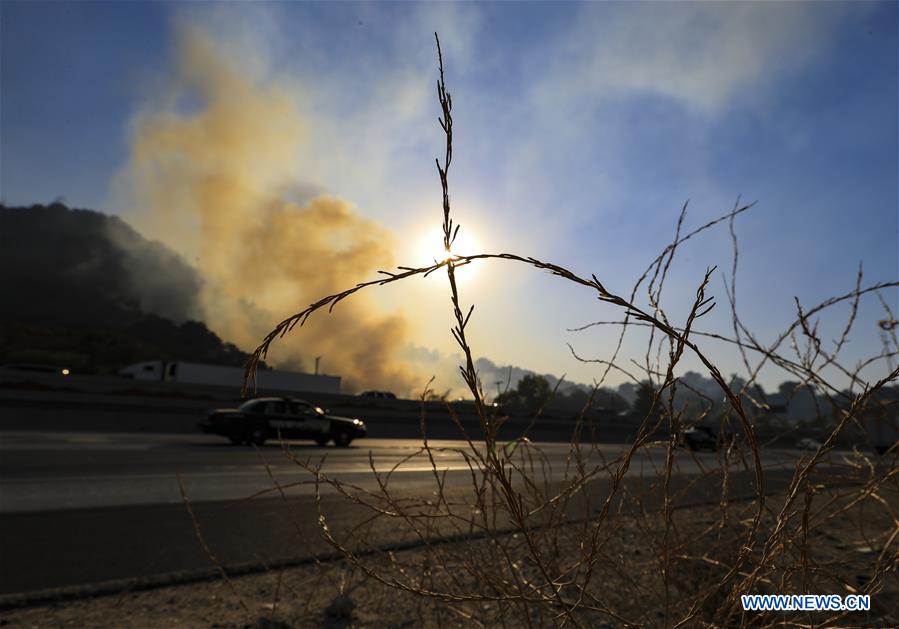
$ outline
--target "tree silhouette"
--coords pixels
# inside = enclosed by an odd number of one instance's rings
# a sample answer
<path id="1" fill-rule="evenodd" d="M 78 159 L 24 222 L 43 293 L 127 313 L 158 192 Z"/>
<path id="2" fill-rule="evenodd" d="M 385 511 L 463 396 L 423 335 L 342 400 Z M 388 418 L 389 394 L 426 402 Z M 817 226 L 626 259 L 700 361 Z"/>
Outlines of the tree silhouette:
<path id="1" fill-rule="evenodd" d="M 637 386 L 636 393 L 636 398 L 633 405 L 633 412 L 639 422 L 648 415 L 651 420 L 657 418 L 659 412 L 658 405 L 653 410 L 652 403 L 655 393 L 651 383 L 644 381 Z M 651 408 L 653 413 L 650 415 Z"/>
<path id="2" fill-rule="evenodd" d="M 509 390 L 499 395 L 496 400 L 499 404 L 531 412 L 536 411 L 549 401 L 553 393 L 548 381 L 543 377 L 532 374 L 528 374 L 520 379 L 515 390 Z"/>

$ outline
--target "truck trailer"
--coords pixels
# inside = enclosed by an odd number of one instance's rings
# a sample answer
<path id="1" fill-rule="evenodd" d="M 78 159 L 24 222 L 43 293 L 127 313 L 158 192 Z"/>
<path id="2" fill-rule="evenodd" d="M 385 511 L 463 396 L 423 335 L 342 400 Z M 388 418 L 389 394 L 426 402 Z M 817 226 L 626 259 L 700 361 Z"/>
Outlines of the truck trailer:
<path id="1" fill-rule="evenodd" d="M 130 365 L 118 371 L 120 376 L 136 380 L 236 387 L 241 387 L 244 380 L 244 368 L 179 361 L 173 362 L 153 360 Z M 256 390 L 263 392 L 274 392 L 278 391 L 293 392 L 340 393 L 340 377 L 336 376 L 307 374 L 273 369 L 258 369 L 256 376 Z"/>

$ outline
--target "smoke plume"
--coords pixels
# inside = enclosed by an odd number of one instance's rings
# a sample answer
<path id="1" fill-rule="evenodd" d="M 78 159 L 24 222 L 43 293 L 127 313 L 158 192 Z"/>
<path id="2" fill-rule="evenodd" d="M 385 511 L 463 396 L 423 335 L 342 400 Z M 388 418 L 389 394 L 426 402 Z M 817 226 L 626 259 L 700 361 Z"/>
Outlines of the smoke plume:
<path id="1" fill-rule="evenodd" d="M 133 120 L 130 161 L 121 178 L 131 219 L 147 234 L 172 246 L 194 264 L 204 278 L 200 296 L 205 320 L 215 332 L 245 349 L 252 349 L 280 319 L 318 299 L 370 277 L 377 269 L 391 266 L 392 235 L 382 227 L 357 215 L 346 201 L 322 194 L 298 201 L 289 198 L 297 190 L 311 188 L 295 170 L 305 128 L 288 83 L 265 76 L 265 72 L 247 67 L 220 41 L 195 25 L 179 26 L 175 72 L 162 93 Z M 317 316 L 275 346 L 268 362 L 311 370 L 315 357 L 321 357 L 322 371 L 343 376 L 346 388 L 388 387 L 399 393 L 408 393 L 413 383 L 395 354 L 404 341 L 406 322 L 401 316 L 379 314 L 363 295 L 339 304 L 332 315 Z"/>

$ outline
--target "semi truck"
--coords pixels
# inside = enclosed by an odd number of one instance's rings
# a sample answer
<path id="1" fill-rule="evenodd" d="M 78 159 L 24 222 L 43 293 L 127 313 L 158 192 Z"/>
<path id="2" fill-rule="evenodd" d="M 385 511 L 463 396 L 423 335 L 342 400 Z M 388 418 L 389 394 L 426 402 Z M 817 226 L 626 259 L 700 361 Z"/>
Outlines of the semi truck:
<path id="1" fill-rule="evenodd" d="M 179 361 L 171 362 L 153 360 L 133 364 L 119 370 L 119 376 L 136 380 L 236 387 L 242 386 L 244 379 L 244 368 L 236 367 Z M 317 375 L 271 369 L 258 369 L 256 376 L 256 390 L 270 392 L 276 391 L 295 392 L 340 393 L 340 376 Z"/>

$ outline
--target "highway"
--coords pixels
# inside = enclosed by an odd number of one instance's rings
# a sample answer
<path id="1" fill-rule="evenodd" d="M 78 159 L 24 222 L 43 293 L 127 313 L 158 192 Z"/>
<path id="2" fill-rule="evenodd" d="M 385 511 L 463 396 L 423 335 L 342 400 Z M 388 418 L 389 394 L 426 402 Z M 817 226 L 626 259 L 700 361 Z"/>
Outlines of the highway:
<path id="1" fill-rule="evenodd" d="M 0 596 L 121 580 L 152 579 L 155 575 L 194 574 L 214 566 L 198 541 L 194 525 L 182 498 L 179 476 L 209 548 L 224 565 L 247 564 L 302 558 L 329 552 L 318 531 L 313 475 L 286 455 L 284 444 L 296 460 L 319 466 L 327 477 L 378 492 L 372 464 L 395 496 L 429 495 L 435 488 L 434 473 L 418 439 L 361 439 L 348 448 L 320 447 L 306 442 L 270 443 L 260 449 L 230 445 L 224 438 L 196 434 L 48 432 L 3 431 L 0 440 Z M 472 478 L 469 466 L 458 450 L 469 447 L 462 441 L 432 441 L 433 455 L 438 473 L 446 471 L 447 487 L 461 496 L 470 491 Z M 334 531 L 350 531 L 368 512 L 325 487 L 321 504 Z M 665 459 L 664 446 L 639 450 L 627 474 L 635 482 L 657 477 Z M 762 461 L 770 476 L 786 479 L 800 453 L 793 450 L 767 450 Z M 559 482 L 565 474 L 568 444 L 539 444 L 551 479 Z M 693 457 L 684 452 L 673 473 L 680 478 L 694 477 L 703 466 L 716 467 L 719 455 L 706 452 Z M 398 527 L 385 520 L 369 533 L 370 541 L 386 544 L 406 542 Z M 588 467 L 616 458 L 628 447 L 622 444 L 603 444 L 588 457 Z M 273 478 L 288 488 L 286 501 L 274 490 Z M 751 492 L 751 474 L 741 471 L 747 480 L 744 493 Z M 734 465 L 735 474 L 744 469 L 742 463 Z M 598 480 L 600 491 L 607 473 Z"/>
<path id="2" fill-rule="evenodd" d="M 1 432 L 0 437 L 0 514 L 128 505 L 182 503 L 178 475 L 193 502 L 242 499 L 274 487 L 268 470 L 282 484 L 305 483 L 291 488 L 290 495 L 309 495 L 315 492 L 311 473 L 288 458 L 280 443 L 271 441 L 259 449 L 232 445 L 221 437 L 200 435 Z M 433 485 L 434 477 L 428 457 L 421 451 L 421 439 L 362 439 L 347 448 L 321 447 L 300 440 L 286 444 L 295 459 L 313 464 L 322 463 L 322 471 L 330 477 L 369 488 L 378 487 L 371 470 L 372 461 L 377 471 L 384 474 L 399 464 L 393 472 L 391 482 L 401 490 Z M 450 484 L 470 483 L 469 466 L 456 450 L 468 447 L 464 441 L 430 441 L 438 471 L 447 471 Z M 655 476 L 664 462 L 664 448 L 641 449 L 627 474 Z M 556 477 L 561 478 L 569 452 L 568 443 L 539 443 Z M 787 466 L 796 459 L 796 451 L 776 450 L 764 452 L 765 467 Z M 598 451 L 610 461 L 624 453 L 626 444 L 602 444 Z M 699 470 L 691 457 L 682 456 L 676 474 L 695 473 Z M 709 466 L 717 465 L 717 453 L 696 453 L 697 460 Z M 595 452 L 587 458 L 591 464 L 602 464 L 601 456 Z"/>

